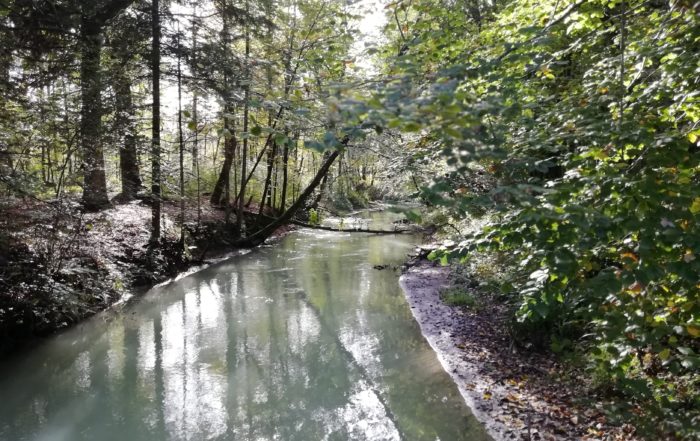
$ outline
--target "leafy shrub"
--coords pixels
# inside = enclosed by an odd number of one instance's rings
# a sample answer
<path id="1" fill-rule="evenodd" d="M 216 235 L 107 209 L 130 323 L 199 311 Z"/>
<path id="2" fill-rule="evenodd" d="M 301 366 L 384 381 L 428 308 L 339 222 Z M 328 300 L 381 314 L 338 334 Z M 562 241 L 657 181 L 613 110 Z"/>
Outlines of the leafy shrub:
<path id="1" fill-rule="evenodd" d="M 502 253 L 516 260 L 513 288 L 518 300 L 517 321 L 523 332 L 559 351 L 576 344 L 589 355 L 594 371 L 607 371 L 620 398 L 617 413 L 642 422 L 650 437 L 700 437 L 700 395 L 696 387 L 700 369 L 700 174 L 697 42 L 700 38 L 700 15 L 688 12 L 680 3 L 593 0 L 584 2 L 512 2 L 493 7 L 490 26 L 478 26 L 468 14 L 461 15 L 448 5 L 420 3 L 414 7 L 425 23 L 449 21 L 442 31 L 417 23 L 416 37 L 394 67 L 406 76 L 382 93 L 387 125 L 420 135 L 432 142 L 454 171 L 437 178 L 421 197 L 434 205 L 448 207 L 457 218 L 490 210 L 496 215 L 491 223 L 437 254 L 465 261 L 483 252 Z M 453 175 L 469 175 L 471 164 L 483 165 L 498 183 L 485 194 L 455 187 Z M 478 35 L 472 39 L 453 39 L 454 33 Z"/>
<path id="2" fill-rule="evenodd" d="M 314 209 L 310 209 L 309 212 L 309 224 L 314 225 L 320 225 L 321 221 L 321 213 Z"/>

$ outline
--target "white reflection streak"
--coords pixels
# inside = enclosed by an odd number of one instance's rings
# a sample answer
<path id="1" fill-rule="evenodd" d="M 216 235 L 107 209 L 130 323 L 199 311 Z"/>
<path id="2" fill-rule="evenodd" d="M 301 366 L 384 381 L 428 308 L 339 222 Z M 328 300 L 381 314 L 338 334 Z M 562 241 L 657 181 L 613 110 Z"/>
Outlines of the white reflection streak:
<path id="1" fill-rule="evenodd" d="M 356 364 L 363 367 L 372 380 L 379 378 L 381 374 L 382 369 L 379 358 L 376 354 L 379 341 L 376 335 L 357 333 L 351 325 L 343 328 L 339 334 L 339 340 L 352 356 Z M 362 326 L 369 326 L 361 318 L 359 329 L 368 329 Z"/>
<path id="2" fill-rule="evenodd" d="M 363 382 L 360 385 L 361 390 L 355 393 L 349 398 L 349 402 L 344 408 L 339 410 L 339 415 L 345 422 L 352 439 L 373 440 L 400 440 L 400 436 L 398 431 L 394 424 L 388 416 L 384 407 L 375 391 Z"/>
<path id="3" fill-rule="evenodd" d="M 199 310 L 201 317 L 202 324 L 204 328 L 214 328 L 219 325 L 220 307 L 221 309 L 219 294 L 221 291 L 216 281 L 212 281 L 212 286 L 202 286 Z"/>
<path id="4" fill-rule="evenodd" d="M 394 421 L 388 413 L 389 411 L 378 395 L 378 390 L 371 385 L 381 374 L 381 367 L 379 357 L 375 355 L 379 342 L 376 335 L 354 332 L 355 326 L 347 326 L 339 331 L 339 342 L 345 348 L 352 358 L 354 363 L 360 367 L 366 380 L 359 383 L 360 390 L 351 396 L 347 405 L 339 412 L 345 421 L 349 431 L 354 437 L 362 435 L 359 439 L 382 440 L 400 440 L 400 435 Z M 365 315 L 358 312 L 359 324 L 356 329 L 368 329 L 368 325 Z"/>
<path id="5" fill-rule="evenodd" d="M 124 341 L 125 335 L 124 324 L 123 322 L 119 322 L 110 327 L 108 334 L 109 342 L 109 348 L 107 352 L 107 358 L 108 374 L 112 387 L 118 387 L 123 376 L 123 371 L 125 366 Z"/>
<path id="6" fill-rule="evenodd" d="M 148 400 L 149 402 L 154 403 L 156 394 L 155 389 L 155 380 L 153 374 L 156 362 L 155 338 L 154 323 L 152 320 L 142 321 L 138 329 L 137 375 L 138 377 L 138 386 L 137 393 Z M 144 407 L 144 413 L 142 417 L 143 423 L 148 427 L 155 428 L 158 420 L 156 408 L 152 406 Z M 157 407 L 161 404 L 155 403 Z"/>
<path id="7" fill-rule="evenodd" d="M 167 308 L 162 317 L 162 337 L 163 341 L 162 358 L 165 394 L 164 399 L 164 416 L 166 427 L 172 439 L 187 439 L 184 425 L 185 417 L 185 389 L 183 367 L 184 369 L 184 347 L 183 308 L 182 303 L 176 303 Z"/>
<path id="8" fill-rule="evenodd" d="M 300 354 L 307 343 L 316 341 L 320 333 L 321 327 L 313 311 L 308 307 L 301 304 L 299 309 L 288 313 L 288 320 L 289 328 L 288 332 L 289 344 L 292 353 L 296 354 Z"/>
<path id="9" fill-rule="evenodd" d="M 139 342 L 138 351 L 138 370 L 139 376 L 143 376 L 150 375 L 150 373 L 155 367 L 156 359 L 154 335 L 154 324 L 152 320 L 148 320 L 141 323 L 138 330 L 138 338 Z M 142 381 L 146 381 L 145 377 Z"/>
<path id="10" fill-rule="evenodd" d="M 217 322 L 220 317 L 220 296 L 212 289 L 201 287 L 199 299 L 194 292 L 186 295 L 184 302 L 179 302 L 170 306 L 163 315 L 163 365 L 165 389 L 164 412 L 167 429 L 172 439 L 193 440 L 214 438 L 226 433 L 226 410 L 225 406 L 226 386 L 225 376 L 216 373 L 214 367 L 204 359 L 209 352 L 212 360 L 225 357 L 220 335 L 221 331 Z M 202 333 L 202 329 L 210 328 L 210 333 Z"/>
<path id="11" fill-rule="evenodd" d="M 90 387 L 91 381 L 91 366 L 89 352 L 85 351 L 79 354 L 75 361 L 74 366 L 74 371 L 77 373 L 76 378 L 76 386 L 80 389 L 86 390 Z"/>

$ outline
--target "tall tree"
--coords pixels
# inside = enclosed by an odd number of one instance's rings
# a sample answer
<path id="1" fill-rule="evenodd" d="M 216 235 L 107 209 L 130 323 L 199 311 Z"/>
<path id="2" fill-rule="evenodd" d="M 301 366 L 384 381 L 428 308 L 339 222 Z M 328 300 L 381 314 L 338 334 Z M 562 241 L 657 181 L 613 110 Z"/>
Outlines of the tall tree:
<path id="1" fill-rule="evenodd" d="M 178 23 L 178 29 L 176 45 L 177 45 L 177 84 L 178 106 L 178 114 L 177 118 L 178 134 L 179 158 L 180 214 L 179 218 L 180 236 L 180 242 L 184 252 L 185 242 L 185 174 L 184 163 L 185 145 L 183 133 L 183 120 L 182 97 L 182 56 L 181 35 Z"/>
<path id="2" fill-rule="evenodd" d="M 235 131 L 235 106 L 233 102 L 232 86 L 234 73 L 232 67 L 235 65 L 232 62 L 230 66 L 224 66 L 222 71 L 223 77 L 222 83 L 220 87 L 223 104 L 223 113 L 224 161 L 213 191 L 210 200 L 211 204 L 216 205 L 228 205 L 229 201 L 228 193 L 230 192 L 230 180 L 231 168 L 233 164 L 237 143 Z M 220 11 L 222 22 L 221 37 L 222 51 L 224 60 L 231 61 L 231 25 L 233 8 L 229 7 L 227 0 L 221 0 L 220 7 Z"/>
<path id="3" fill-rule="evenodd" d="M 241 184 L 238 199 L 238 207 L 236 221 L 236 231 L 239 236 L 243 234 L 245 230 L 244 217 L 245 202 L 246 186 L 247 182 L 246 177 L 246 170 L 248 151 L 248 144 L 249 136 L 244 136 L 241 154 Z M 245 29 L 245 81 L 244 90 L 243 131 L 248 135 L 249 131 L 250 92 L 251 88 L 250 49 L 250 26 L 246 22 Z M 249 0 L 246 0 L 245 5 L 246 15 L 249 15 Z"/>
<path id="4" fill-rule="evenodd" d="M 104 151 L 102 141 L 102 120 L 103 110 L 101 93 L 102 89 L 101 60 L 103 33 L 104 28 L 109 21 L 131 4 L 134 0 L 113 0 L 105 3 L 95 2 L 82 2 L 80 9 L 80 32 L 79 37 L 81 66 L 80 70 L 81 78 L 81 122 L 80 127 L 84 177 L 83 192 L 83 204 L 87 210 L 97 210 L 110 205 L 107 191 L 104 156 Z"/>
<path id="5" fill-rule="evenodd" d="M 108 34 L 111 40 L 111 63 L 108 69 L 115 98 L 114 135 L 116 139 L 119 155 L 119 166 L 121 178 L 121 188 L 120 201 L 128 201 L 134 199 L 142 187 L 142 183 L 138 161 L 136 109 L 133 91 L 136 62 L 136 57 L 141 51 L 141 45 L 148 40 L 148 33 L 142 30 L 148 23 L 140 19 L 140 15 L 123 14 L 115 20 L 113 28 Z"/>
<path id="6" fill-rule="evenodd" d="M 160 62 L 161 58 L 160 49 L 161 30 L 159 0 L 152 0 L 151 11 L 152 39 L 151 62 L 152 84 L 152 130 L 151 163 L 152 172 L 151 199 L 152 216 L 151 227 L 151 243 L 159 241 L 161 234 L 161 143 L 160 135 L 161 131 L 160 86 L 160 79 L 161 71 Z"/>

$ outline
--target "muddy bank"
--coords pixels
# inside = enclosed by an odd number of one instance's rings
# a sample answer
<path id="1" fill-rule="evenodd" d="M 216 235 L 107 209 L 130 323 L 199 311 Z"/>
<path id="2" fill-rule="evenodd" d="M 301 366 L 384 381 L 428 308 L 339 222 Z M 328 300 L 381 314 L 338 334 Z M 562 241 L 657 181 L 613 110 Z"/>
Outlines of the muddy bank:
<path id="1" fill-rule="evenodd" d="M 178 224 L 179 206 L 167 203 L 163 205 L 162 240 L 156 248 L 150 245 L 150 206 L 138 201 L 121 205 L 96 213 L 83 213 L 69 206 L 56 207 L 24 201 L 2 209 L 0 244 L 0 355 L 26 347 L 39 338 L 68 327 L 112 305 L 134 290 L 141 291 L 174 277 L 183 271 L 234 251 L 232 226 L 226 224 L 224 211 L 206 207 L 198 214 L 195 206 L 187 206 L 185 221 L 187 249 L 183 252 Z"/>
<path id="2" fill-rule="evenodd" d="M 479 308 L 467 308 L 448 306 L 440 299 L 440 290 L 449 286 L 450 269 L 422 260 L 407 269 L 400 281 L 413 313 L 425 337 L 436 352 L 444 368 L 457 384 L 460 392 L 478 420 L 482 422 L 494 440 L 634 440 L 632 427 L 611 427 L 603 413 L 606 403 L 588 395 L 584 379 L 569 371 L 548 354 L 534 353 L 517 349 L 513 345 L 507 331 L 508 312 L 499 302 L 485 300 Z"/>

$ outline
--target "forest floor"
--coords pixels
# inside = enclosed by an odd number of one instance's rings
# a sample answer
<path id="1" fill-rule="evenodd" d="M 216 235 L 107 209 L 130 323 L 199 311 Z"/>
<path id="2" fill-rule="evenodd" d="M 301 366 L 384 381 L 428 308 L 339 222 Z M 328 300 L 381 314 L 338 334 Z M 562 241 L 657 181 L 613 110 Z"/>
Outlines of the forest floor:
<path id="1" fill-rule="evenodd" d="M 190 267 L 234 250 L 231 226 L 226 224 L 224 211 L 204 203 L 198 220 L 196 204 L 187 203 L 185 219 L 188 249 L 183 255 L 179 239 L 179 205 L 167 202 L 163 204 L 162 240 L 158 248 L 149 248 L 151 212 L 147 202 L 135 201 L 94 213 L 81 213 L 78 207 L 64 204 L 60 207 L 36 201 L 16 199 L 0 203 L 0 353 L 21 347 L 36 337 L 48 334 L 69 326 L 113 304 L 138 287 L 148 287 L 167 280 Z M 284 227 L 275 234 L 285 233 L 290 227 Z"/>
<path id="2" fill-rule="evenodd" d="M 480 297 L 478 307 L 449 306 L 441 299 L 441 292 L 452 285 L 450 268 L 438 266 L 425 260 L 419 260 L 411 265 L 401 278 L 401 284 L 413 313 L 424 335 L 437 354 L 443 366 L 457 384 L 462 395 L 478 420 L 484 424 L 488 432 L 497 440 L 635 440 L 634 429 L 630 425 L 617 426 L 610 424 L 604 411 L 610 404 L 595 395 L 584 376 L 568 365 L 557 360 L 554 355 L 522 349 L 515 346 L 508 332 L 508 307 L 494 298 Z"/>

